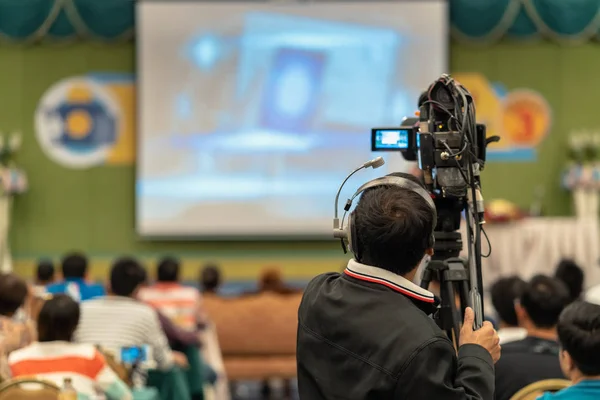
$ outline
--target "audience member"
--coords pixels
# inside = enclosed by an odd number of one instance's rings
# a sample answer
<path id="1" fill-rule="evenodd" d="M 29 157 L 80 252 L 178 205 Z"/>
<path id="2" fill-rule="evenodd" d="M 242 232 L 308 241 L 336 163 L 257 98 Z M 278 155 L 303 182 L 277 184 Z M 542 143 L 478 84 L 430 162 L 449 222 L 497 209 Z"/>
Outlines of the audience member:
<path id="1" fill-rule="evenodd" d="M 39 341 L 10 354 L 9 361 L 12 377 L 32 376 L 49 381 L 62 386 L 64 378 L 71 378 L 75 390 L 81 395 L 91 398 L 97 394 L 96 390 L 103 392 L 111 399 L 118 400 L 128 400 L 133 399 L 132 394 L 127 386 L 107 364 L 102 354 L 92 344 L 77 344 L 71 342 L 80 317 L 80 309 L 78 303 L 66 295 L 57 295 L 44 304 L 39 314 L 37 321 Z"/>
<path id="2" fill-rule="evenodd" d="M 192 287 L 185 286 L 179 283 L 180 273 L 180 264 L 178 260 L 171 257 L 163 258 L 158 264 L 157 269 L 157 281 L 154 285 L 142 289 L 139 293 L 139 299 L 147 303 L 158 310 L 163 314 L 168 317 L 177 325 L 182 328 L 193 332 L 197 331 L 199 326 L 204 326 L 206 318 L 202 309 L 201 298 L 199 291 Z"/>
<path id="3" fill-rule="evenodd" d="M 88 260 L 85 255 L 78 253 L 71 253 L 63 258 L 61 267 L 64 280 L 65 281 L 53 284 L 47 287 L 47 291 L 52 294 L 64 293 L 70 296 L 76 301 L 84 301 L 105 295 L 105 291 L 102 285 L 90 283 L 86 281 L 88 270 Z"/>
<path id="4" fill-rule="evenodd" d="M 220 269 L 218 265 L 210 263 L 205 265 L 201 271 L 200 276 L 200 288 L 204 294 L 217 294 L 219 288 L 221 284 L 222 279 Z"/>
<path id="5" fill-rule="evenodd" d="M 504 344 L 524 339 L 527 335 L 526 329 L 518 326 L 518 321 L 515 307 L 515 303 L 520 297 L 526 286 L 526 282 L 517 276 L 513 276 L 500 279 L 493 284 L 491 288 L 491 301 L 497 315 L 499 328 L 497 332 L 500 339 L 500 344 Z"/>
<path id="6" fill-rule="evenodd" d="M 183 348 L 187 346 L 195 346 L 200 347 L 200 338 L 197 333 L 182 329 L 176 325 L 166 316 L 158 310 L 156 310 L 163 330 L 168 340 L 171 349 L 180 351 Z M 148 277 L 147 276 L 146 270 L 143 270 L 144 274 L 144 282 L 147 286 Z"/>
<path id="7" fill-rule="evenodd" d="M 558 359 L 559 351 L 559 345 L 557 339 L 556 325 L 560 314 L 569 302 L 569 293 L 565 285 L 557 279 L 541 275 L 537 275 L 524 288 L 516 308 L 519 325 L 527 330 L 527 337 L 522 340 L 513 342 L 502 346 L 502 356 L 495 366 L 496 378 L 496 400 L 508 400 L 520 389 L 534 382 L 545 379 L 564 378 Z"/>
<path id="8" fill-rule="evenodd" d="M 259 293 L 266 292 L 270 292 L 280 294 L 287 294 L 296 293 L 299 291 L 290 287 L 284 282 L 282 273 L 280 268 L 272 267 L 266 269 L 261 272 L 259 279 L 258 289 Z"/>
<path id="9" fill-rule="evenodd" d="M 560 362 L 563 372 L 572 381 L 572 386 L 554 394 L 547 393 L 539 400 L 593 400 L 600 399 L 600 305 L 581 302 L 577 302 L 567 307 L 561 315 L 557 326 L 558 336 L 561 347 Z"/>
<path id="10" fill-rule="evenodd" d="M 34 284 L 33 289 L 34 295 L 38 297 L 44 297 L 47 292 L 47 286 L 55 282 L 55 270 L 53 262 L 50 260 L 44 259 L 39 261 L 36 270 L 36 275 Z"/>
<path id="11" fill-rule="evenodd" d="M 11 352 L 28 345 L 36 340 L 35 327 L 31 320 L 17 321 L 14 317 L 16 312 L 24 306 L 30 296 L 27 285 L 22 279 L 13 274 L 0 274 L 0 376 L 5 379 L 10 376 L 6 358 Z"/>
<path id="12" fill-rule="evenodd" d="M 187 361 L 184 354 L 174 354 L 169 347 L 167 339 L 162 329 L 156 311 L 149 306 L 135 299 L 139 290 L 145 279 L 145 272 L 142 266 L 133 258 L 122 258 L 114 261 L 110 274 L 110 288 L 109 295 L 82 303 L 80 323 L 74 335 L 75 341 L 81 343 L 88 343 L 101 346 L 109 350 L 118 351 L 121 347 L 149 345 L 152 353 L 159 369 L 166 370 L 173 366 L 173 361 L 182 366 L 187 366 Z"/>
<path id="13" fill-rule="evenodd" d="M 579 300 L 582 294 L 584 287 L 585 275 L 583 270 L 571 259 L 562 259 L 558 265 L 555 272 L 555 277 L 563 282 L 568 288 L 570 295 L 570 300 L 571 302 Z"/>

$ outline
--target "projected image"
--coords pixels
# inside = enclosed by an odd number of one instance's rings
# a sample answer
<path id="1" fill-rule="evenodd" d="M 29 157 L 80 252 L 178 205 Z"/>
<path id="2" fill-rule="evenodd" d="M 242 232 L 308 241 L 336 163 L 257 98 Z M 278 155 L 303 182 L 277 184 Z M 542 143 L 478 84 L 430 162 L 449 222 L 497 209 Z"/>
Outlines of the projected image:
<path id="1" fill-rule="evenodd" d="M 326 235 L 330 233 L 334 197 L 340 183 L 350 171 L 375 155 L 370 152 L 371 127 L 397 127 L 404 115 L 413 115 L 420 92 L 445 70 L 445 2 L 371 3 L 288 5 L 172 3 L 147 3 L 139 3 L 138 61 L 139 109 L 138 178 L 136 191 L 138 232 L 147 235 Z M 387 165 L 377 170 L 361 173 L 342 196 L 347 196 L 364 181 L 387 173 L 408 169 L 399 153 L 386 153 Z M 427 15 L 428 29 L 421 29 L 419 15 Z"/>

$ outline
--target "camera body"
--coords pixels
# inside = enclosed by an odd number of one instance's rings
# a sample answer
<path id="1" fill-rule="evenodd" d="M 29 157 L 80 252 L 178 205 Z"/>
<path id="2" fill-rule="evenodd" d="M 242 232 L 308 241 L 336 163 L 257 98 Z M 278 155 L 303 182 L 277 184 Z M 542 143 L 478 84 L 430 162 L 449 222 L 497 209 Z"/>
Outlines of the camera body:
<path id="1" fill-rule="evenodd" d="M 471 180 L 467 178 L 472 171 L 476 181 L 486 161 L 486 125 L 475 123 L 475 111 L 472 97 L 468 91 L 447 75 L 443 75 L 424 92 L 419 99 L 419 117 L 405 117 L 399 127 L 391 128 L 373 128 L 371 132 L 371 151 L 399 151 L 407 161 L 418 161 L 419 168 L 423 171 L 426 186 L 434 196 L 459 199 L 468 195 L 468 188 Z"/>

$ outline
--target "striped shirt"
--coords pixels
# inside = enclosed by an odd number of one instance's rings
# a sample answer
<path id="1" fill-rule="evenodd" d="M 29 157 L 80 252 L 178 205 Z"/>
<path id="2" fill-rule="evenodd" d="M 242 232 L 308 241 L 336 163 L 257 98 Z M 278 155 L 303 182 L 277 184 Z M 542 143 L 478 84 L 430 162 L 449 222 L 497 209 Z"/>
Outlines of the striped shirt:
<path id="1" fill-rule="evenodd" d="M 79 324 L 73 338 L 77 342 L 98 345 L 105 349 L 118 352 L 121 347 L 149 345 L 155 361 L 159 369 L 166 370 L 173 366 L 173 356 L 162 328 L 156 311 L 149 306 L 132 298 L 117 296 L 106 296 L 81 303 L 81 315 Z"/>
<path id="2" fill-rule="evenodd" d="M 65 378 L 71 378 L 79 399 L 89 399 L 96 395 L 98 391 L 105 393 L 109 398 L 117 400 L 133 400 L 133 395 L 124 382 L 120 380 L 107 364 L 102 354 L 95 349 L 93 345 L 55 341 L 51 342 L 35 343 L 11 353 L 8 360 L 11 371 L 13 377 L 33 376 L 37 378 L 47 380 L 61 387 Z"/>
<path id="3" fill-rule="evenodd" d="M 201 309 L 201 296 L 199 292 L 196 288 L 185 286 L 175 282 L 159 282 L 149 287 L 143 288 L 139 293 L 138 298 L 155 308 L 181 328 L 186 330 L 193 331 L 197 330 L 198 323 L 203 322 L 203 317 Z"/>

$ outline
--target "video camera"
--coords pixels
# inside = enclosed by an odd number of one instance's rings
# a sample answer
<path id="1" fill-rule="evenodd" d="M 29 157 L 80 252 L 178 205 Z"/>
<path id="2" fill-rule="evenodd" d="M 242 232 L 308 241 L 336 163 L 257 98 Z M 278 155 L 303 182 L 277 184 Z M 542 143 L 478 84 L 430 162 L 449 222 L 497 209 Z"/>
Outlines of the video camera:
<path id="1" fill-rule="evenodd" d="M 435 230 L 434 256 L 425 272 L 421 286 L 427 288 L 431 280 L 439 281 L 442 292 L 442 309 L 445 302 L 449 313 L 446 321 L 439 325 L 458 335 L 457 323 L 458 315 L 453 306 L 454 300 L 453 284 L 461 282 L 470 287 L 469 298 L 465 299 L 465 287 L 459 288 L 463 309 L 468 305 L 474 308 L 476 316 L 476 328 L 481 326 L 483 320 L 481 262 L 481 225 L 485 223 L 483 199 L 481 192 L 480 173 L 485 165 L 487 144 L 500 140 L 497 136 L 486 138 L 486 125 L 476 123 L 474 100 L 469 91 L 448 75 L 444 74 L 424 91 L 418 101 L 418 117 L 404 117 L 400 127 L 390 128 L 373 128 L 371 134 L 371 151 L 398 151 L 408 161 L 417 161 L 423 176 L 423 181 L 435 204 L 438 217 Z M 459 256 L 463 246 L 460 230 L 462 214 L 466 220 L 468 243 L 468 257 L 464 264 L 469 270 L 458 268 Z"/>

